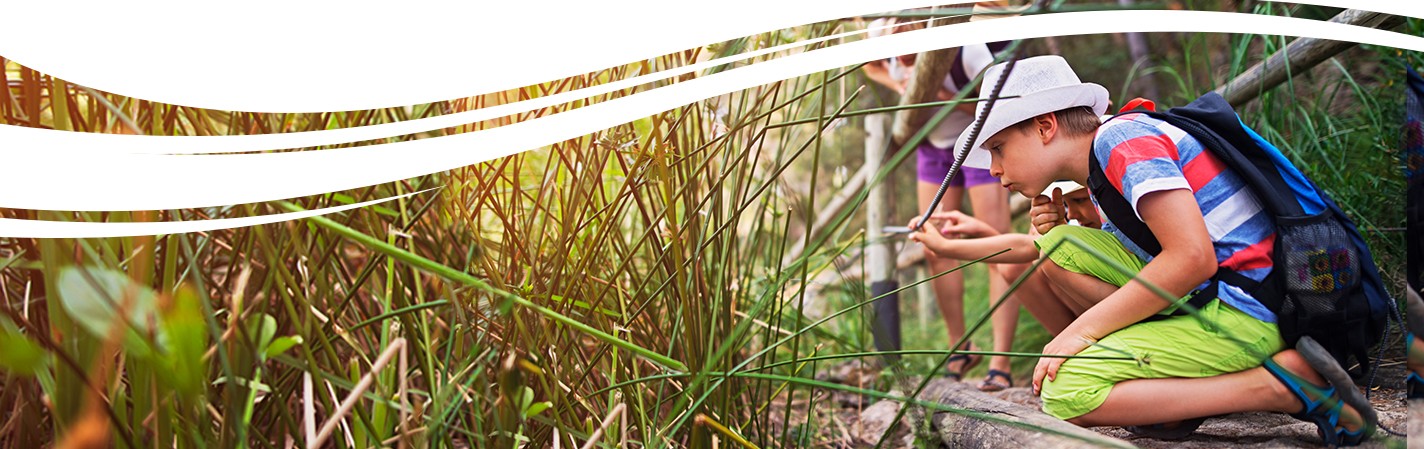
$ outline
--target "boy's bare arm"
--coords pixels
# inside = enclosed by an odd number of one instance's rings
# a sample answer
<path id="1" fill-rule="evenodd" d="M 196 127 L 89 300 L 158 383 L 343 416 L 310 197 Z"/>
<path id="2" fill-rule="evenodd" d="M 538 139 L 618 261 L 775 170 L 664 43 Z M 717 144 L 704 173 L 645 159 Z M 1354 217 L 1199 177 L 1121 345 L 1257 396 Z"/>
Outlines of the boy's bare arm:
<path id="1" fill-rule="evenodd" d="M 1142 269 L 1137 278 L 1161 288 L 1174 298 L 1180 298 L 1211 277 L 1218 268 L 1213 246 L 1199 207 L 1191 191 L 1179 189 L 1152 193 L 1143 196 L 1139 201 L 1139 211 L 1142 218 L 1162 245 L 1162 252 Z M 1095 340 L 1148 317 L 1166 308 L 1170 303 L 1140 282 L 1130 282 L 1085 313 L 1069 329 L 1080 331 L 1080 335 Z"/>
<path id="2" fill-rule="evenodd" d="M 1149 282 L 1167 292 L 1170 297 L 1179 298 L 1212 276 L 1217 269 L 1212 242 L 1200 210 L 1191 191 L 1179 189 L 1146 194 L 1138 201 L 1138 210 L 1143 220 L 1162 245 L 1162 252 L 1139 272 L 1137 280 Z M 1118 330 L 1140 321 L 1164 309 L 1170 303 L 1140 282 L 1129 282 L 1081 315 L 1043 349 L 1045 354 L 1062 355 L 1075 355 L 1096 341 Z M 1039 392 L 1044 377 L 1053 380 L 1064 358 L 1041 357 L 1032 382 L 1035 392 Z"/>

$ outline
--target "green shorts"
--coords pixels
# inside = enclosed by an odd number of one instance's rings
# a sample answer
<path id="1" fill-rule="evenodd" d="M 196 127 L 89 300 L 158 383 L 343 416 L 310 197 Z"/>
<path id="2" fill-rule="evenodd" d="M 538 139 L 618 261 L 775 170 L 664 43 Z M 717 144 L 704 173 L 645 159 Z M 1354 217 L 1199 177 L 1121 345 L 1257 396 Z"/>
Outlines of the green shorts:
<path id="1" fill-rule="evenodd" d="M 1217 300 L 1213 300 L 1199 310 L 1201 318 L 1185 315 L 1131 325 L 1109 335 L 1079 354 L 1086 356 L 1118 356 L 1131 355 L 1137 360 L 1070 359 L 1061 365 L 1054 381 L 1044 381 L 1041 394 L 1044 411 L 1060 419 L 1071 419 L 1092 411 L 1104 403 L 1115 384 L 1132 379 L 1157 378 L 1207 377 L 1259 367 L 1269 356 L 1285 349 L 1276 324 L 1261 321 Z M 1094 276 L 1114 285 L 1122 286 L 1132 278 L 1074 244 L 1065 240 L 1069 236 L 1122 265 L 1135 275 L 1146 264 L 1129 251 L 1110 233 L 1096 229 L 1074 226 L 1057 226 L 1035 243 L 1044 251 L 1064 241 L 1048 258 L 1067 271 Z"/>

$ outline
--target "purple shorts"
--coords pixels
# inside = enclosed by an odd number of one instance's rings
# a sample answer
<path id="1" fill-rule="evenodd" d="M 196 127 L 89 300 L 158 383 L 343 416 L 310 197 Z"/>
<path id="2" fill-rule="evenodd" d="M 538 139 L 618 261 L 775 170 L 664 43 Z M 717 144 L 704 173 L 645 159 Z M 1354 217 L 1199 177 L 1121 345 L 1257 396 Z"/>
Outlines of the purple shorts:
<path id="1" fill-rule="evenodd" d="M 921 181 L 938 185 L 943 182 L 953 163 L 953 151 L 946 149 L 942 149 L 934 146 L 925 140 L 916 147 L 917 167 L 917 178 Z M 999 184 L 998 178 L 991 175 L 990 170 L 966 167 L 961 167 L 959 172 L 950 180 L 950 187 L 973 187 L 985 184 Z"/>

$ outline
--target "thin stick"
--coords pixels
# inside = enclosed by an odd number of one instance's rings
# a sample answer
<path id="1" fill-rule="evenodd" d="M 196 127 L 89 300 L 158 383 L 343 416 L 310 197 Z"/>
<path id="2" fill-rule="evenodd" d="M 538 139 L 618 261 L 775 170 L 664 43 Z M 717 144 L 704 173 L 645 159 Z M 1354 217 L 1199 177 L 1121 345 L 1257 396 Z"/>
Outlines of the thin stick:
<path id="1" fill-rule="evenodd" d="M 317 436 L 316 432 L 314 396 L 313 391 L 313 383 L 310 372 L 304 372 L 303 377 L 303 421 L 305 440 L 309 442 L 315 440 Z"/>
<path id="2" fill-rule="evenodd" d="M 759 449 L 757 446 L 729 429 L 714 419 L 704 414 L 698 414 L 695 419 L 695 424 L 703 425 L 710 428 L 723 435 L 747 449 Z"/>
<path id="3" fill-rule="evenodd" d="M 602 421 L 599 428 L 594 432 L 580 449 L 593 449 L 605 431 L 613 422 L 617 418 L 622 415 L 626 407 L 624 403 L 618 403 Z"/>
<path id="4" fill-rule="evenodd" d="M 374 381 L 374 376 L 378 374 L 391 359 L 397 355 L 397 351 L 404 352 L 405 344 L 405 339 L 397 338 L 384 350 L 373 364 L 371 370 L 364 375 L 338 407 L 336 412 L 325 422 L 315 439 L 308 441 L 307 449 L 315 449 L 320 447 L 330 435 L 345 416 L 353 408 L 360 397 L 370 386 Z"/>
<path id="5" fill-rule="evenodd" d="M 408 351 L 402 349 L 399 354 L 397 378 L 399 379 L 399 389 L 398 394 L 401 406 L 400 419 L 401 438 L 397 443 L 397 448 L 402 449 L 406 447 L 406 441 L 411 432 L 409 428 L 411 407 L 407 397 L 408 387 Z"/>

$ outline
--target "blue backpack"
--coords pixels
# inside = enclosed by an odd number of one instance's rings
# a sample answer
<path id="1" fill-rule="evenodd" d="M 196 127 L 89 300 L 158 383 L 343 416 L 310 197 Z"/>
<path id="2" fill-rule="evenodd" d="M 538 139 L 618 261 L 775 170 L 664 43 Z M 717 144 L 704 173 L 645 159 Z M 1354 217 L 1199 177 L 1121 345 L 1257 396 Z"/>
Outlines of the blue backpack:
<path id="1" fill-rule="evenodd" d="M 1384 287 L 1368 247 L 1352 222 L 1325 192 L 1314 185 L 1278 149 L 1244 124 L 1226 100 L 1216 93 L 1208 93 L 1185 106 L 1159 112 L 1144 108 L 1131 110 L 1139 101 L 1130 102 L 1122 113 L 1143 113 L 1184 130 L 1244 180 L 1272 218 L 1276 229 L 1272 270 L 1260 283 L 1226 268 L 1219 268 L 1206 287 L 1196 292 L 1186 303 L 1198 308 L 1217 297 L 1218 284 L 1228 283 L 1250 294 L 1277 315 L 1278 327 L 1287 347 L 1293 347 L 1300 337 L 1310 336 L 1326 348 L 1343 367 L 1351 367 L 1349 360 L 1352 356 L 1362 367 L 1369 366 L 1369 349 L 1383 340 L 1391 310 L 1398 310 Z M 1096 156 L 1091 157 L 1089 187 L 1107 218 L 1129 239 L 1154 256 L 1161 252 L 1160 243 L 1107 178 Z"/>

